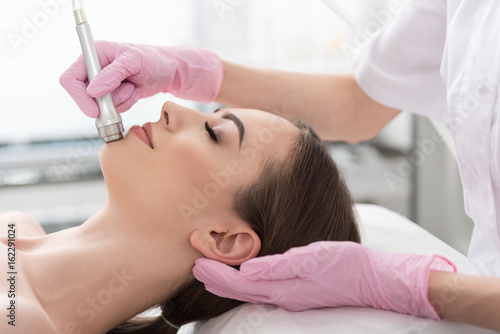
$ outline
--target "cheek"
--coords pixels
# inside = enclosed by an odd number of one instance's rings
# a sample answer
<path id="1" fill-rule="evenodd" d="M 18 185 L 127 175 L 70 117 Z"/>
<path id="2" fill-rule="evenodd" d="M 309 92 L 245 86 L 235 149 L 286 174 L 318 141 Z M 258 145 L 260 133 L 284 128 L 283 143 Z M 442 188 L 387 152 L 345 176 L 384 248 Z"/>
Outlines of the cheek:
<path id="1" fill-rule="evenodd" d="M 122 145 L 104 145 L 100 152 L 100 160 L 101 166 L 108 190 L 109 197 L 119 201 L 128 206 L 132 205 L 138 210 L 144 210 L 152 214 L 167 207 L 177 207 L 182 203 L 192 206 L 202 200 L 199 196 L 205 197 L 212 203 L 212 193 L 217 192 L 217 202 L 227 193 L 231 192 L 232 185 L 241 177 L 241 173 L 233 173 L 234 170 L 226 166 L 231 157 L 226 156 L 223 151 L 210 143 L 205 143 L 200 140 L 180 136 L 176 138 L 172 138 L 162 146 L 152 151 L 141 151 L 141 146 L 137 147 Z"/>
<path id="2" fill-rule="evenodd" d="M 168 198 L 167 201 L 174 206 L 179 214 L 202 213 L 207 213 L 211 210 L 215 210 L 219 207 L 224 205 L 229 206 L 230 201 L 225 199 L 234 192 L 234 185 L 238 183 L 241 173 L 233 173 L 232 169 L 226 171 L 228 162 L 230 158 L 224 150 L 208 143 L 184 139 L 170 141 L 160 157 L 155 157 L 154 170 L 150 176 L 161 174 L 161 179 L 147 181 L 156 193 L 161 193 L 163 188 L 163 198 Z"/>
<path id="3" fill-rule="evenodd" d="M 217 159 L 210 151 L 209 145 L 187 138 L 176 138 L 175 140 L 169 141 L 167 145 L 161 149 L 161 153 L 154 157 L 152 165 L 155 171 L 153 174 L 165 176 L 168 181 L 186 186 L 193 185 L 203 180 L 204 171 L 210 168 L 217 163 Z"/>

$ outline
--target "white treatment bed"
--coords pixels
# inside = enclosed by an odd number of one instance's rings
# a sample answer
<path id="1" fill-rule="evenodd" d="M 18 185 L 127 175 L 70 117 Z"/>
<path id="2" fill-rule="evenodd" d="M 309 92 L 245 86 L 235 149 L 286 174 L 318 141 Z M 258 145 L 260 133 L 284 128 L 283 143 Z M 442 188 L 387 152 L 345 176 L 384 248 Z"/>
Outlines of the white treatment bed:
<path id="1" fill-rule="evenodd" d="M 181 334 L 275 334 L 279 333 L 294 334 L 316 334 L 347 333 L 351 334 L 372 333 L 394 333 L 403 334 L 408 333 L 471 334 L 496 333 L 496 332 L 448 321 L 439 322 L 429 319 L 369 308 L 353 307 L 330 308 L 318 309 L 301 312 L 292 312 L 270 305 L 259 305 L 245 304 L 211 320 L 183 326 L 179 332 Z M 356 206 L 359 216 L 360 226 L 363 244 L 370 248 L 391 252 L 410 252 L 424 254 L 441 254 L 452 260 L 457 266 L 459 273 L 481 274 L 478 270 L 465 256 L 404 217 L 385 208 L 373 205 L 359 204 Z"/>

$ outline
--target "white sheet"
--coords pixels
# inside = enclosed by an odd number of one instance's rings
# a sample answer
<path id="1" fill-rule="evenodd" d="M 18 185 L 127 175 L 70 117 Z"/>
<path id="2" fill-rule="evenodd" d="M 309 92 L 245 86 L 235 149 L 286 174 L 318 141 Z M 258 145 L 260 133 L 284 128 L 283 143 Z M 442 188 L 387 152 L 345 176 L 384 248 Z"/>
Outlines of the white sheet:
<path id="1" fill-rule="evenodd" d="M 350 307 L 317 309 L 301 312 L 292 312 L 270 305 L 258 305 L 244 304 L 216 318 L 206 321 L 182 327 L 179 334 L 274 334 L 278 333 L 295 334 L 313 333 L 318 334 L 345 333 L 353 334 L 370 333 L 381 334 L 394 333 L 403 334 L 407 333 L 472 334 L 483 334 L 496 332 L 448 321 L 441 322 L 392 312 L 368 308 Z M 469 262 L 465 256 L 402 216 L 384 208 L 372 205 L 359 204 L 355 206 L 358 211 L 363 242 L 366 246 L 374 249 L 391 252 L 410 252 L 424 254 L 441 254 L 452 260 L 457 266 L 459 272 L 474 274 L 480 273 L 473 264 Z"/>

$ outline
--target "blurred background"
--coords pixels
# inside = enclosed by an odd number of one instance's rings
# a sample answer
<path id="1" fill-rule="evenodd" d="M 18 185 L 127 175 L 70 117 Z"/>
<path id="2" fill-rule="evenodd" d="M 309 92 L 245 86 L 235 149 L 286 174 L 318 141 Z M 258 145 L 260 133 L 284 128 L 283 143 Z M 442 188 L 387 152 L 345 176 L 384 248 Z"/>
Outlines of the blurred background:
<path id="1" fill-rule="evenodd" d="M 25 0 L 21 1 L 3 1 L 0 5 L 0 62 L 4 65 L 1 70 L 0 95 L 0 211 L 19 210 L 31 215 L 49 232 L 81 224 L 105 204 L 107 195 L 98 160 L 99 151 L 103 143 L 97 136 L 94 120 L 85 116 L 59 84 L 59 76 L 81 53 L 71 8 L 71 0 Z M 366 41 L 396 18 L 408 0 L 336 0 L 356 26 L 355 30 L 334 13 L 320 0 L 144 0 L 86 0 L 84 4 L 95 39 L 163 45 L 182 45 L 212 49 L 224 59 L 253 66 L 319 73 L 351 73 L 352 56 L 362 51 Z M 385 206 L 411 219 L 463 253 L 467 252 L 473 223 L 464 215 L 462 191 L 453 150 L 435 139 L 436 127 L 429 120 L 403 112 L 374 140 L 354 145 L 342 143 L 328 143 L 330 150 L 340 166 L 356 201 Z M 204 105 L 178 99 L 169 94 L 161 94 L 140 101 L 122 116 L 126 131 L 133 125 L 158 120 L 161 106 L 168 99 L 203 112 L 211 112 L 217 105 Z"/>

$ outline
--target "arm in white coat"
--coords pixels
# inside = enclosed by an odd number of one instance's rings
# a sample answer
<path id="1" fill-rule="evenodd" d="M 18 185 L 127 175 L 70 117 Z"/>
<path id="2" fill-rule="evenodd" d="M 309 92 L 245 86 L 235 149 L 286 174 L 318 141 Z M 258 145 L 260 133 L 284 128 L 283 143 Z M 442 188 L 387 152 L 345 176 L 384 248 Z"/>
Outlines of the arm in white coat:
<path id="1" fill-rule="evenodd" d="M 353 75 L 297 73 L 277 70 L 252 68 L 223 61 L 224 79 L 221 90 L 216 101 L 227 106 L 259 109 L 289 118 L 305 121 L 311 125 L 324 140 L 342 140 L 350 142 L 357 142 L 370 139 L 377 135 L 384 126 L 388 123 L 398 114 L 399 110 L 385 106 L 375 101 L 363 92 L 354 79 Z"/>

